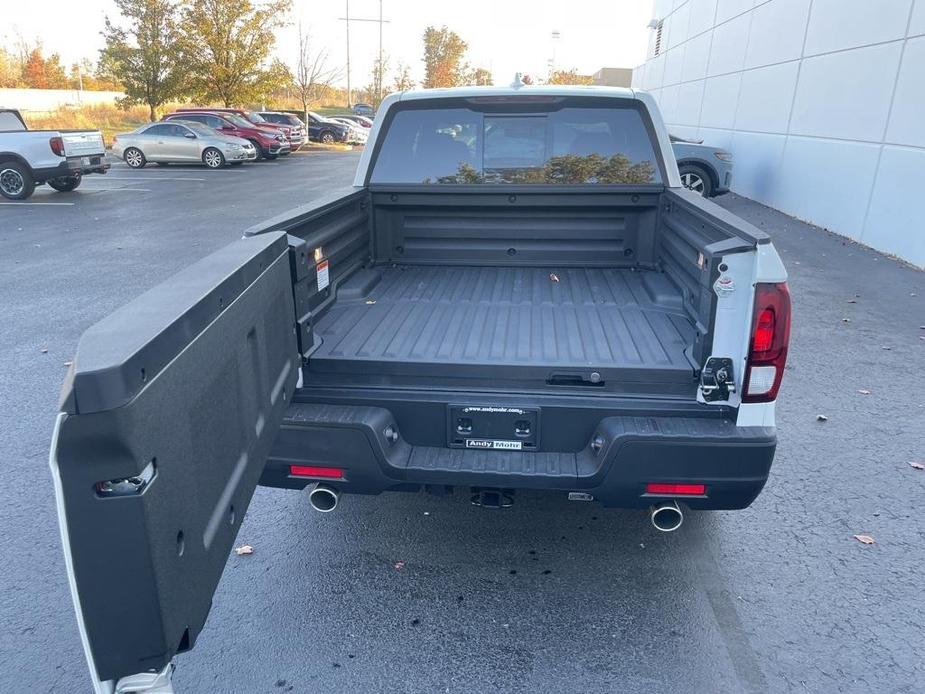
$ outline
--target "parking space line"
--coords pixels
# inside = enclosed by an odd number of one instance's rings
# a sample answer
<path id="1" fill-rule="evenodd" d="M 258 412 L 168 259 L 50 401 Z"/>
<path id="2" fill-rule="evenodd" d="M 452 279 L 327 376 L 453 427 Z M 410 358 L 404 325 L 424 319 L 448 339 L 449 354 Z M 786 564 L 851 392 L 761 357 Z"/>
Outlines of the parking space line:
<path id="1" fill-rule="evenodd" d="M 19 206 L 72 206 L 76 203 L 70 202 L 0 202 L 0 205 Z"/>
<path id="2" fill-rule="evenodd" d="M 140 176 L 125 177 L 121 177 L 106 175 L 105 180 L 139 180 L 156 181 L 160 180 L 171 181 L 205 181 L 205 178 L 181 177 Z"/>
<path id="3" fill-rule="evenodd" d="M 85 192 L 92 193 L 117 192 L 151 192 L 151 189 L 137 188 L 129 188 L 113 188 L 91 189 L 86 189 Z"/>
<path id="4" fill-rule="evenodd" d="M 149 173 L 156 175 L 154 172 L 160 170 L 155 168 L 142 170 L 138 169 L 134 169 L 125 165 L 114 165 L 109 169 L 112 171 L 122 173 L 126 172 Z M 253 169 L 247 168 L 229 168 L 231 167 L 215 170 L 209 170 L 209 176 L 221 173 L 233 173 L 240 174 Z M 175 168 L 171 170 L 179 172 L 184 170 Z M 202 166 L 197 170 L 202 170 Z M 104 176 L 109 176 L 109 174 L 104 174 Z"/>

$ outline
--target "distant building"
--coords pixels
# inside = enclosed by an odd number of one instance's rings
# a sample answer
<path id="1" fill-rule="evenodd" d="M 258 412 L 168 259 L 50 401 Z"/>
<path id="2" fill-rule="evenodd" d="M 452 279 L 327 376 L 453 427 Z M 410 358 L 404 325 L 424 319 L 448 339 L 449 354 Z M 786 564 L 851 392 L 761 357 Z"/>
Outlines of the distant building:
<path id="1" fill-rule="evenodd" d="M 601 86 L 630 87 L 632 82 L 633 70 L 628 68 L 603 67 L 592 75 L 593 84 Z"/>
<path id="2" fill-rule="evenodd" d="M 656 0 L 646 62 L 634 69 L 633 86 L 647 90 L 654 96 L 671 133 L 731 150 L 735 157 L 732 190 L 925 268 L 925 227 L 922 223 L 922 173 L 925 168 L 925 0 L 717 0 Z"/>

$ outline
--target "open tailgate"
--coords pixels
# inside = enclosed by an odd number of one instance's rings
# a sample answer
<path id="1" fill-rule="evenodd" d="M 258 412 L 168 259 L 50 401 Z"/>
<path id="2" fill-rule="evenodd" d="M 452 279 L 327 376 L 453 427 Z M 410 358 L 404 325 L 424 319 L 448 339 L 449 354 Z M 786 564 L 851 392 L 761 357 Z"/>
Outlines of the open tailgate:
<path id="1" fill-rule="evenodd" d="M 214 593 L 296 382 L 299 368 L 288 246 L 284 233 L 274 233 L 238 241 L 185 270 L 93 326 L 83 335 L 63 392 L 50 455 L 67 569 L 85 650 L 96 692 L 168 691 L 174 654 L 192 648 L 209 612 Z"/>

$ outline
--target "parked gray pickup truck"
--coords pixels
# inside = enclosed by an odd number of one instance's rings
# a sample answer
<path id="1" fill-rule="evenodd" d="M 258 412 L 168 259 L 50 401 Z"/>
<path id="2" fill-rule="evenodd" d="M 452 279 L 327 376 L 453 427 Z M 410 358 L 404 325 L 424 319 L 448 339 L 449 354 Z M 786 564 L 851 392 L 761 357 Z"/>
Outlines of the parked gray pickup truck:
<path id="1" fill-rule="evenodd" d="M 512 86 L 408 92 L 385 99 L 360 162 L 353 189 L 271 220 L 120 309 L 84 333 L 63 390 L 51 454 L 65 554 L 87 656 L 97 691 L 168 691 L 174 654 L 192 648 L 209 612 L 212 596 L 256 485 L 310 490 L 310 501 L 320 512 L 334 509 L 342 495 L 464 488 L 476 505 L 504 507 L 524 488 L 611 507 L 648 508 L 657 530 L 680 527 L 683 509 L 738 509 L 749 505 L 766 483 L 776 444 L 774 409 L 788 349 L 790 309 L 785 270 L 767 235 L 681 186 L 667 133 L 651 97 L 629 89 Z"/>

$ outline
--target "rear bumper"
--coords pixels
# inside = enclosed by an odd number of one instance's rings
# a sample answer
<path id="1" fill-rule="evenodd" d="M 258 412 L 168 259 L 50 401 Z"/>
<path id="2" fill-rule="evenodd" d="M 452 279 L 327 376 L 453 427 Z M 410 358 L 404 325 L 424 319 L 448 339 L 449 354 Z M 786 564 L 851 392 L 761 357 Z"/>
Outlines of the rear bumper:
<path id="1" fill-rule="evenodd" d="M 733 420 L 722 418 L 611 416 L 598 420 L 586 445 L 580 450 L 567 452 L 476 450 L 420 445 L 408 442 L 391 411 L 369 406 L 292 404 L 260 481 L 267 486 L 299 489 L 314 481 L 322 481 L 345 493 L 377 494 L 389 490 L 411 490 L 426 485 L 548 490 L 566 494 L 573 491 L 588 493 L 605 506 L 642 509 L 671 496 L 645 494 L 649 482 L 697 483 L 706 485 L 705 495 L 682 498 L 693 509 L 737 509 L 749 506 L 765 485 L 776 448 L 776 429 L 764 427 L 736 427 Z M 336 467 L 345 470 L 341 479 L 291 477 L 289 465 Z M 544 412 L 543 427 L 556 426 Z"/>
<path id="2" fill-rule="evenodd" d="M 32 173 L 36 182 L 41 183 L 55 178 L 73 176 L 77 174 L 86 175 L 96 173 L 106 173 L 111 166 L 104 154 L 88 157 L 71 157 L 64 160 L 55 167 L 46 167 L 34 169 Z"/>

